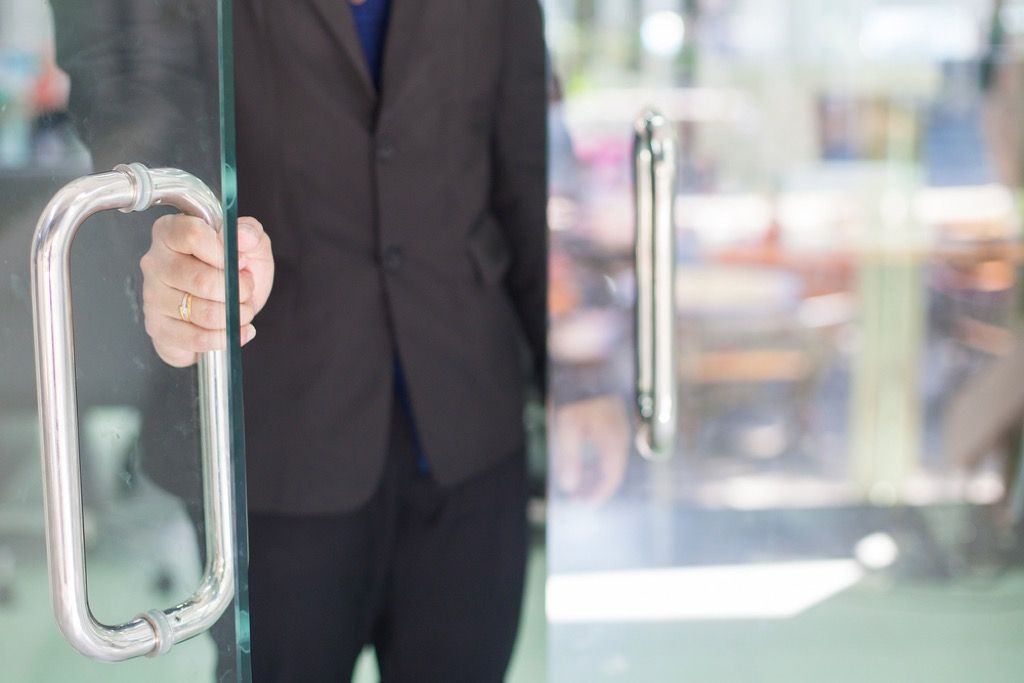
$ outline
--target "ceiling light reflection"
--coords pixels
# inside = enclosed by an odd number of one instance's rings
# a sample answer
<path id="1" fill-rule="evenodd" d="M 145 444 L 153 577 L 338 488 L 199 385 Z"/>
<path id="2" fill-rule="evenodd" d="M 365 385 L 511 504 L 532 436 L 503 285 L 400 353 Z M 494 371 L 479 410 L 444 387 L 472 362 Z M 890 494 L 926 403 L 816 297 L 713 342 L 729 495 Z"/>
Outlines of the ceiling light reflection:
<path id="1" fill-rule="evenodd" d="M 651 13 L 644 18 L 641 27 L 641 40 L 644 47 L 648 52 L 663 58 L 673 58 L 681 52 L 685 38 L 685 22 L 683 18 L 678 12 L 670 10 L 664 10 Z"/>

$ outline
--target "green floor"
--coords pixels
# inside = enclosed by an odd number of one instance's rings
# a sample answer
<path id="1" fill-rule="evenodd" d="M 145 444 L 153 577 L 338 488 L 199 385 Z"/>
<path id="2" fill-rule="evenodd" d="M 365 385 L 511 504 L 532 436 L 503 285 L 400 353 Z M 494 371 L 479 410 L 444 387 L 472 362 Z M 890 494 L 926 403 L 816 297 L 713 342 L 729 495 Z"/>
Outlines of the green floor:
<path id="1" fill-rule="evenodd" d="M 931 683 L 1018 682 L 1024 680 L 1024 574 L 1016 573 L 985 597 L 966 593 L 958 596 L 923 588 L 890 593 L 884 601 L 873 603 L 868 591 L 854 588 L 794 619 L 766 622 L 714 622 L 571 627 L 555 635 L 552 647 L 567 651 L 552 660 L 552 679 L 564 681 L 732 681 L 862 683 L 895 683 L 925 681 Z M 588 642 L 587 655 L 572 655 L 571 650 L 578 642 Z"/>
<path id="2" fill-rule="evenodd" d="M 882 682 L 927 681 L 931 683 L 1024 681 L 1024 572 L 1018 571 L 958 584 L 901 584 L 899 588 L 871 578 L 792 619 L 769 621 L 558 626 L 552 633 L 551 669 L 558 681 L 777 681 Z M 48 601 L 43 574 L 32 571 L 32 580 L 19 580 L 11 601 L 0 609 L 0 681 L 7 683 L 91 683 L 203 681 L 214 656 L 210 640 L 197 638 L 160 661 L 144 660 L 115 665 L 87 663 L 62 642 L 48 611 L 36 607 Z M 523 626 L 509 680 L 513 683 L 537 683 L 548 680 L 548 634 L 544 616 L 544 554 L 538 546 L 531 557 Z M 125 567 L 92 565 L 92 588 L 112 612 L 128 609 L 119 586 L 138 581 L 147 569 L 144 559 Z M 377 680 L 371 656 L 361 661 L 355 681 L 366 683 Z"/>

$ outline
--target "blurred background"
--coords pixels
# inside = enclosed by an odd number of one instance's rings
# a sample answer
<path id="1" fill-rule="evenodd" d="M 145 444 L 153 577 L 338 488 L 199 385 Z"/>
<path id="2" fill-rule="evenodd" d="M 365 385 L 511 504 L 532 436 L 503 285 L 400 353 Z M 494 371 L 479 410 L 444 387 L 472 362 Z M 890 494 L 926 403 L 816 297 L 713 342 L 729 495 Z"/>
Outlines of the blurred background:
<path id="1" fill-rule="evenodd" d="M 1020 467 L 1024 388 L 1020 275 L 1024 3 L 983 0 L 548 0 L 545 4 L 553 74 L 551 124 L 551 360 L 553 381 L 576 385 L 570 396 L 613 390 L 632 401 L 635 282 L 631 123 L 644 106 L 655 107 L 670 121 L 681 145 L 676 224 L 679 445 L 672 460 L 655 464 L 633 453 L 622 489 L 602 507 L 560 492 L 553 480 L 547 510 L 549 656 L 551 680 L 1016 680 L 1023 660 L 1018 634 L 1024 622 L 1024 474 Z"/>
<path id="2" fill-rule="evenodd" d="M 633 298 L 631 140 L 622 127 L 645 103 L 654 104 L 676 125 L 683 150 L 677 207 L 679 328 L 686 496 L 710 503 L 789 504 L 863 499 L 923 502 L 961 498 L 969 488 L 979 502 L 994 502 L 1007 494 L 1001 468 L 1015 458 L 1024 387 L 1010 375 L 1019 349 L 1017 280 L 1022 111 L 1015 37 L 1024 29 L 1024 5 L 983 1 L 895 3 L 867 1 L 548 2 L 554 69 L 561 88 L 552 109 L 552 361 L 556 366 L 608 362 L 630 337 Z M 731 474 L 726 486 L 707 485 L 724 473 Z"/>

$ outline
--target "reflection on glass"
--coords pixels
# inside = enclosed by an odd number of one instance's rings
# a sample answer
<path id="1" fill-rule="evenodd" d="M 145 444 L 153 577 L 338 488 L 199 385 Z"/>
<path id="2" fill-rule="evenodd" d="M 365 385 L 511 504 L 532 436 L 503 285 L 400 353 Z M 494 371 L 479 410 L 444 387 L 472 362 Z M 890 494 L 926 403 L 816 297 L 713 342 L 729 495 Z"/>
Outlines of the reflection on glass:
<path id="1" fill-rule="evenodd" d="M 63 640 L 51 613 L 46 561 L 33 351 L 29 259 L 32 231 L 44 206 L 59 188 L 82 175 L 130 162 L 179 167 L 198 175 L 219 194 L 221 141 L 217 73 L 218 0 L 134 2 L 58 0 L 0 0 L 0 663 L 0 680 L 29 683 L 115 681 L 236 680 L 234 619 L 225 619 L 216 643 L 208 634 L 181 644 L 159 659 L 100 665 L 81 656 Z M 148 245 L 149 226 L 157 214 L 133 216 L 105 213 L 85 222 L 73 244 L 72 259 L 81 459 L 90 608 L 98 621 L 120 624 L 151 608 L 171 606 L 192 594 L 202 575 L 202 490 L 198 474 L 200 449 L 195 370 L 171 371 L 154 355 L 141 318 L 139 258 Z"/>
<path id="2" fill-rule="evenodd" d="M 1020 436 L 1024 421 L 1024 351 L 1018 276 L 1024 75 L 1024 3 L 969 1 L 893 3 L 864 0 L 546 1 L 556 89 L 551 111 L 551 367 L 554 415 L 580 397 L 610 393 L 632 399 L 631 320 L 635 292 L 629 130 L 643 107 L 656 106 L 675 124 L 682 145 L 677 227 L 680 445 L 673 461 L 653 465 L 632 454 L 625 481 L 611 501 L 595 506 L 552 480 L 549 520 L 551 680 L 1014 680 L 1024 661 L 1019 634 L 1024 614 L 1013 606 L 1024 597 L 1024 479 L 1020 479 Z M 560 452 L 555 420 L 551 459 L 556 473 Z"/>

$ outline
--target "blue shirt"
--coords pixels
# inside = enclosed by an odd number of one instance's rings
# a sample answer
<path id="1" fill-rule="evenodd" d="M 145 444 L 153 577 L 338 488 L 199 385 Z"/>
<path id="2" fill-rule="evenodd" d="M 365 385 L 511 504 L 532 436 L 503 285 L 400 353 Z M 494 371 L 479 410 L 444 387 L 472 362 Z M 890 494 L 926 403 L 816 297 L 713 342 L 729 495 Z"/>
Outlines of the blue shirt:
<path id="1" fill-rule="evenodd" d="M 430 468 L 425 452 L 422 447 L 414 419 L 410 398 L 400 361 L 396 355 L 394 362 L 394 372 L 395 376 L 394 387 L 394 398 L 400 405 L 408 420 L 412 437 L 418 471 L 423 474 L 429 472 Z"/>
<path id="2" fill-rule="evenodd" d="M 384 46 L 390 6 L 390 0 L 366 0 L 361 4 L 355 4 L 349 1 L 352 10 L 356 28 L 363 50 L 371 77 L 379 90 Z"/>

